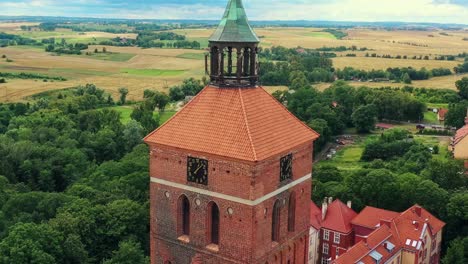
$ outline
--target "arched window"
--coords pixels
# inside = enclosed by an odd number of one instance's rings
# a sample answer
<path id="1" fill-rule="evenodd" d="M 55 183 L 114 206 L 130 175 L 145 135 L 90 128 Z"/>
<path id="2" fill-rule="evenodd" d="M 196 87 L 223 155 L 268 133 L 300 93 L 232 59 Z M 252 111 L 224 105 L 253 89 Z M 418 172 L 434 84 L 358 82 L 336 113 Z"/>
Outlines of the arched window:
<path id="1" fill-rule="evenodd" d="M 294 232 L 295 230 L 295 223 L 296 205 L 296 196 L 294 192 L 292 192 L 289 199 L 288 212 L 288 231 L 290 232 Z"/>
<path id="2" fill-rule="evenodd" d="M 280 225 L 280 211 L 281 209 L 280 202 L 281 201 L 277 200 L 274 205 L 272 213 L 272 241 L 279 241 Z"/>
<path id="3" fill-rule="evenodd" d="M 208 234 L 208 238 L 209 244 L 214 244 L 218 245 L 220 240 L 219 238 L 220 232 L 220 215 L 219 208 L 216 203 L 212 202 L 208 205 Z"/>
<path id="4" fill-rule="evenodd" d="M 185 195 L 182 195 L 179 199 L 178 207 L 179 207 L 178 228 L 178 232 L 180 236 L 184 235 L 189 237 L 190 233 L 190 203 L 188 199 Z"/>

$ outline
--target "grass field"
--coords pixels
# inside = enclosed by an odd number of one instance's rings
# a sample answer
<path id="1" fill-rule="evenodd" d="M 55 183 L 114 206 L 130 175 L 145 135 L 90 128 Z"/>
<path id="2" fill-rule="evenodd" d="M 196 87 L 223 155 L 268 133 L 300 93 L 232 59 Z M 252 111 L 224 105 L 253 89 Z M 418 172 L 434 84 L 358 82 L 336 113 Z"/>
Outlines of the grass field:
<path id="1" fill-rule="evenodd" d="M 433 124 L 437 124 L 439 123 L 438 119 L 437 114 L 433 112 L 428 111 L 424 113 L 424 123 Z"/>
<path id="2" fill-rule="evenodd" d="M 124 62 L 128 61 L 137 55 L 133 54 L 125 53 L 90 53 L 90 55 L 83 55 L 86 56 L 89 58 L 108 61 Z"/>
<path id="3" fill-rule="evenodd" d="M 327 164 L 332 165 L 337 167 L 341 170 L 357 170 L 361 168 L 366 163 L 360 161 L 362 154 L 364 150 L 364 146 L 363 141 L 354 145 L 345 147 L 337 152 L 336 156 L 329 160 L 324 160 L 319 162 L 320 165 L 324 165 Z"/>

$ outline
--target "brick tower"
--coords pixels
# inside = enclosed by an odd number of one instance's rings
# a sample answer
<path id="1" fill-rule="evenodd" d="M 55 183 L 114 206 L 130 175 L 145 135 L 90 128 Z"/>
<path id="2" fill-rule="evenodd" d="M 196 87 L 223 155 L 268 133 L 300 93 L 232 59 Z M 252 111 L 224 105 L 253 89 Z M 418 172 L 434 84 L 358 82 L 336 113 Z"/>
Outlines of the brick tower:
<path id="1" fill-rule="evenodd" d="M 313 141 L 319 136 L 290 113 L 258 84 L 257 48 L 259 40 L 248 23 L 241 0 L 230 0 L 221 23 L 210 39 L 210 54 L 206 61 L 206 70 L 212 82 L 170 120 L 145 138 L 145 142 L 150 146 L 151 208 L 151 264 L 178 264 L 201 263 L 207 264 L 230 263 L 295 263 L 299 264 L 306 263 L 310 208 Z"/>

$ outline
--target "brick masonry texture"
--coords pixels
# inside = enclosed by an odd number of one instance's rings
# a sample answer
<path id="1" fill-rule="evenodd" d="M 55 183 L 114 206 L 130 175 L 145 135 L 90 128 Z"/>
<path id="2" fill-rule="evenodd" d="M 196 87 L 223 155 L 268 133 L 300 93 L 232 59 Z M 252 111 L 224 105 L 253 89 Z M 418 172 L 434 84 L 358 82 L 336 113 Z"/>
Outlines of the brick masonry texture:
<path id="1" fill-rule="evenodd" d="M 246 205 L 187 191 L 156 183 L 151 183 L 151 264 L 175 263 L 180 264 L 191 263 L 196 257 L 204 263 L 305 263 L 307 253 L 311 189 L 311 181 L 307 180 L 255 206 Z M 255 200 L 282 187 L 286 184 L 311 173 L 312 163 L 312 143 L 296 146 L 290 150 L 260 162 L 250 162 L 189 151 L 160 145 L 151 145 L 150 173 L 152 177 L 249 200 Z M 205 186 L 187 182 L 187 156 L 209 159 L 209 185 Z M 215 252 L 207 248 L 208 242 L 209 203 L 214 201 L 220 209 L 220 236 L 219 251 Z M 189 242 L 179 240 L 178 224 L 179 210 L 179 199 L 183 194 L 189 199 L 191 209 Z M 279 183 L 280 158 L 289 153 L 293 153 L 293 179 Z M 271 241 L 273 204 L 279 199 L 281 205 L 280 224 L 280 237 L 278 242 Z M 288 211 L 289 199 L 294 191 L 296 199 L 295 227 L 294 232 L 288 232 Z M 228 214 L 228 208 L 232 208 L 233 214 Z"/>

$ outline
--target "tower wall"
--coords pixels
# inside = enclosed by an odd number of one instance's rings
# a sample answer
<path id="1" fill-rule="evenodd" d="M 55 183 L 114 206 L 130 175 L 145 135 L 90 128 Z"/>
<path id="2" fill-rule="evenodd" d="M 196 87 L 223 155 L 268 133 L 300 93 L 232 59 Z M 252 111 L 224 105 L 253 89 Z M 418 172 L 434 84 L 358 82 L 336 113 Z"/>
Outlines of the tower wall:
<path id="1" fill-rule="evenodd" d="M 151 263 L 190 263 L 196 256 L 201 257 L 204 263 L 296 263 L 304 263 L 308 251 L 307 247 L 310 209 L 311 181 L 303 176 L 310 175 L 312 166 L 312 144 L 307 144 L 293 149 L 293 179 L 279 183 L 279 156 L 257 163 L 246 163 L 210 155 L 204 155 L 162 146 L 151 146 L 150 173 L 152 178 L 151 189 Z M 186 179 L 187 171 L 186 163 L 188 154 L 209 160 L 209 169 L 210 173 L 208 186 L 204 186 L 188 183 Z M 209 247 L 207 234 L 209 209 L 210 202 L 216 202 L 220 211 L 220 240 L 218 250 Z M 190 202 L 191 214 L 190 222 L 191 229 L 189 239 L 180 238 L 178 233 L 179 199 L 184 194 Z M 274 204 L 277 200 L 281 200 L 280 237 L 279 242 L 272 242 L 272 212 Z M 294 232 L 288 231 L 288 206 L 292 191 L 296 196 L 295 227 Z M 265 195 L 273 194 L 271 198 L 265 199 Z"/>

